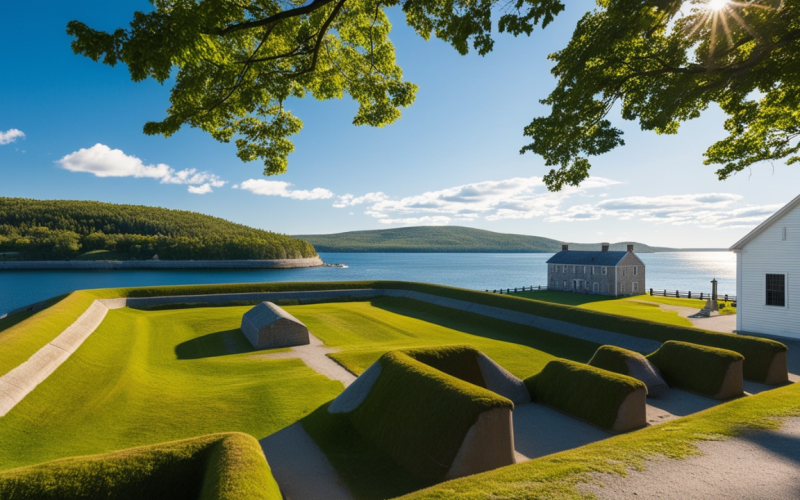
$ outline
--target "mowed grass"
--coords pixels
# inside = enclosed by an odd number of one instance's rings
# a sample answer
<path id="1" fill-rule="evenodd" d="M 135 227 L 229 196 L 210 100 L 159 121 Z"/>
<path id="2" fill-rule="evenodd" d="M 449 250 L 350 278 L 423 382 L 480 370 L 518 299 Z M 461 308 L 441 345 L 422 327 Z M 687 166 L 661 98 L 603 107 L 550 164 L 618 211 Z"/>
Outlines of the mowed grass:
<path id="1" fill-rule="evenodd" d="M 679 316 L 677 311 L 667 311 L 660 308 L 659 303 L 674 305 L 681 305 L 685 307 L 697 307 L 698 311 L 705 303 L 699 300 L 679 299 L 671 299 L 675 301 L 687 300 L 687 303 L 676 304 L 658 299 L 665 299 L 646 295 L 622 298 L 553 291 L 540 291 L 511 294 L 512 295 L 540 301 L 572 306 L 593 311 L 651 321 L 672 325 L 692 327 L 692 322 Z"/>
<path id="2" fill-rule="evenodd" d="M 343 389 L 342 384 L 317 373 L 298 360 L 268 360 L 252 358 L 252 348 L 238 328 L 247 306 L 150 312 L 124 309 L 110 311 L 101 325 L 70 358 L 0 421 L 0 470 L 66 457 L 93 454 L 221 432 L 240 431 L 260 439 L 298 420 L 334 397 Z"/>
<path id="3" fill-rule="evenodd" d="M 382 355 L 390 350 L 417 347 L 467 344 L 476 347 L 518 377 L 525 378 L 541 370 L 548 361 L 560 357 L 587 363 L 597 348 L 597 344 L 541 330 L 409 299 L 385 297 L 363 302 L 329 303 L 283 307 L 306 324 L 311 332 L 324 341 L 327 346 L 342 350 L 330 356 L 354 373 L 360 374 Z"/>

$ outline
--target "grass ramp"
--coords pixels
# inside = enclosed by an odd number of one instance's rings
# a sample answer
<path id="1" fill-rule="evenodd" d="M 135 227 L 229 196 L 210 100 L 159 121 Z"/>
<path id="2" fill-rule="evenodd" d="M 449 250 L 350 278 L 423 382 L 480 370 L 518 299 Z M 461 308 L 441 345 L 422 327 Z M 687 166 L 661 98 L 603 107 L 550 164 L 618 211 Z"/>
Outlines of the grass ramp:
<path id="1" fill-rule="evenodd" d="M 249 435 L 238 433 L 224 433 L 124 450 L 98 455 L 67 458 L 41 464 L 0 472 L 0 498 L 19 500 L 66 500 L 96 498 L 115 500 L 132 500 L 146 498 L 161 498 L 175 500 L 278 500 L 282 497 L 257 440 Z"/>
<path id="2" fill-rule="evenodd" d="M 631 377 L 584 364 L 566 360 L 555 360 L 549 362 L 541 372 L 524 380 L 534 402 L 545 404 L 605 429 L 612 429 L 617 419 L 620 408 L 628 395 L 645 387 L 644 383 Z"/>

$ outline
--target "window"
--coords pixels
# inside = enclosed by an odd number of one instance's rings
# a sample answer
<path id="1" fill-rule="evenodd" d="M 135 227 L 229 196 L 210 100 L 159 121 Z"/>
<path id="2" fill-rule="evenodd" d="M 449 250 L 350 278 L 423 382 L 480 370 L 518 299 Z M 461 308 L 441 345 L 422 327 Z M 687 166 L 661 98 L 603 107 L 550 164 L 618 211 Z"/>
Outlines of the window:
<path id="1" fill-rule="evenodd" d="M 563 273 L 567 273 L 568 272 L 567 269 L 568 266 L 567 265 L 563 265 L 563 270 L 562 268 Z"/>
<path id="2" fill-rule="evenodd" d="M 632 285 L 632 292 L 637 292 L 638 290 L 638 282 L 633 282 Z"/>
<path id="3" fill-rule="evenodd" d="M 567 282 L 565 279 L 563 282 L 563 289 L 566 290 L 567 290 Z"/>
<path id="4" fill-rule="evenodd" d="M 633 266 L 633 275 L 636 276 L 638 275 L 638 266 Z"/>
<path id="5" fill-rule="evenodd" d="M 600 291 L 600 284 L 597 282 L 596 281 L 593 285 L 593 292 L 595 293 L 599 293 Z"/>
<path id="6" fill-rule="evenodd" d="M 607 267 L 603 267 L 601 268 L 602 274 L 603 275 L 607 275 Z"/>
<path id="7" fill-rule="evenodd" d="M 776 306 L 785 307 L 785 274 L 766 274 L 766 305 L 771 306 Z"/>
<path id="8" fill-rule="evenodd" d="M 626 275 L 626 271 L 627 267 L 622 267 L 622 276 L 625 276 Z"/>
<path id="9" fill-rule="evenodd" d="M 591 274 L 594 275 L 595 273 L 595 266 L 591 266 Z"/>
<path id="10" fill-rule="evenodd" d="M 621 293 L 624 294 L 626 293 L 626 284 L 627 283 L 623 282 L 621 284 Z"/>
<path id="11" fill-rule="evenodd" d="M 583 266 L 583 268 L 582 273 L 585 274 L 586 274 L 586 266 Z"/>
<path id="12" fill-rule="evenodd" d="M 572 269 L 573 274 L 576 273 L 577 273 L 577 266 L 573 266 Z"/>

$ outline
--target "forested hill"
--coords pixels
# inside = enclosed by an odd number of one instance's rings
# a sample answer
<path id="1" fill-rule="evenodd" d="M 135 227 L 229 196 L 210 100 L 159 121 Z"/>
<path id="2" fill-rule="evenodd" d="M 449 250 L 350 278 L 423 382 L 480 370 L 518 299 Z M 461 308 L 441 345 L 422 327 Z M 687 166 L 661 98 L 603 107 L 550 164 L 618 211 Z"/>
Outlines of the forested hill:
<path id="1" fill-rule="evenodd" d="M 499 233 L 466 227 L 452 226 L 421 226 L 394 229 L 358 231 L 324 235 L 300 235 L 294 236 L 312 243 L 318 252 L 504 252 L 513 253 L 536 252 L 556 252 L 561 250 L 561 242 L 544 237 Z M 611 245 L 611 250 L 625 250 L 628 243 L 633 243 L 636 252 L 649 253 L 656 250 L 644 244 L 632 242 L 619 242 Z M 600 250 L 600 244 L 571 244 L 569 249 L 578 250 Z"/>
<path id="2" fill-rule="evenodd" d="M 193 212 L 143 206 L 113 204 L 88 201 L 50 201 L 0 197 L 0 251 L 7 254 L 0 258 L 19 260 L 112 259 L 152 259 L 156 254 L 160 260 L 290 259 L 317 256 L 316 252 L 310 243 L 287 236 L 253 228 L 214 217 Z"/>

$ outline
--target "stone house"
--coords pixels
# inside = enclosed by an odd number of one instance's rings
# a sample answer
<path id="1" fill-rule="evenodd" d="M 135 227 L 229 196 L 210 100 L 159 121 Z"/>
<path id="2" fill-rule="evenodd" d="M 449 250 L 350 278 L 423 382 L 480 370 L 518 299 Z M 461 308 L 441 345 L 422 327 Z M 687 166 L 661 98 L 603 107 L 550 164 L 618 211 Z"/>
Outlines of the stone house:
<path id="1" fill-rule="evenodd" d="M 602 243 L 600 251 L 570 251 L 567 244 L 562 245 L 562 251 L 556 254 L 547 261 L 548 269 L 548 290 L 553 290 L 616 296 L 640 295 L 646 293 L 645 276 L 645 265 L 633 251 L 633 245 L 627 245 L 627 251 L 609 251 L 609 243 Z"/>

